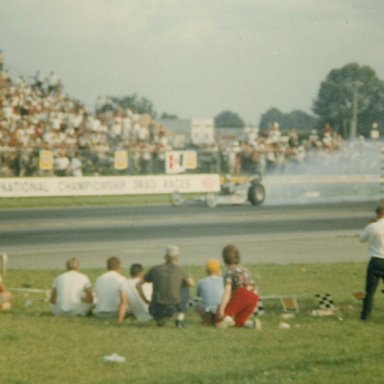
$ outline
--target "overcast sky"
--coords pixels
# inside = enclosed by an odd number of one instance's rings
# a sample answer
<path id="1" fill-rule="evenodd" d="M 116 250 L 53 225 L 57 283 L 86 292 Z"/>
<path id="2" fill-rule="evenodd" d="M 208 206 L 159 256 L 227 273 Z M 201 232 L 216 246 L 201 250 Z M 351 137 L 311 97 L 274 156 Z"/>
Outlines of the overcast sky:
<path id="1" fill-rule="evenodd" d="M 10 70 L 32 75 L 39 69 L 44 75 L 53 70 L 61 77 L 67 92 L 92 107 L 98 95 L 124 96 L 135 92 L 152 100 L 157 111 L 172 113 L 184 118 L 212 117 L 227 109 L 237 112 L 246 122 L 257 124 L 261 114 L 273 106 L 287 113 L 297 108 L 309 112 L 321 82 L 331 70 L 352 62 L 372 67 L 380 78 L 384 80 L 384 22 L 384 1 L 379 0 L 94 0 L 0 0 L 0 46 Z"/>

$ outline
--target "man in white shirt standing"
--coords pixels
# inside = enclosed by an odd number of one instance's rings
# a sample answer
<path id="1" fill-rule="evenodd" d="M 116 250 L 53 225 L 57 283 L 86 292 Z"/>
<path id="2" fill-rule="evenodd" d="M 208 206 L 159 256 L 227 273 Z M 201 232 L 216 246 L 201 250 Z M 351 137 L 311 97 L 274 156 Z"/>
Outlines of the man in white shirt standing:
<path id="1" fill-rule="evenodd" d="M 373 308 L 373 298 L 380 279 L 384 280 L 384 206 L 380 206 L 375 210 L 376 216 L 369 225 L 368 224 L 360 235 L 360 242 L 368 242 L 368 255 L 370 259 L 367 270 L 365 296 L 363 303 L 363 308 L 361 314 L 361 320 L 367 320 Z"/>
<path id="2" fill-rule="evenodd" d="M 117 318 L 120 302 L 120 294 L 123 284 L 125 284 L 127 279 L 121 274 L 121 263 L 119 257 L 110 257 L 107 261 L 107 272 L 98 277 L 96 281 L 94 290 L 96 295 L 96 306 L 94 312 L 95 315 L 100 318 Z"/>
<path id="3" fill-rule="evenodd" d="M 86 316 L 92 308 L 93 304 L 93 295 L 91 289 L 91 284 L 89 278 L 84 274 L 79 271 L 80 267 L 79 259 L 71 258 L 66 263 L 67 271 L 58 276 L 54 281 L 51 293 L 50 302 L 52 305 L 52 313 L 56 316 Z"/>
<path id="4" fill-rule="evenodd" d="M 77 151 L 70 161 L 70 168 L 72 176 L 77 177 L 81 177 L 83 176 L 82 165 L 81 156 Z"/>
<path id="5" fill-rule="evenodd" d="M 66 150 L 64 149 L 60 149 L 59 152 L 58 157 L 56 158 L 54 163 L 55 167 L 55 174 L 58 176 L 67 176 L 67 173 L 70 168 L 70 161 L 66 154 Z"/>

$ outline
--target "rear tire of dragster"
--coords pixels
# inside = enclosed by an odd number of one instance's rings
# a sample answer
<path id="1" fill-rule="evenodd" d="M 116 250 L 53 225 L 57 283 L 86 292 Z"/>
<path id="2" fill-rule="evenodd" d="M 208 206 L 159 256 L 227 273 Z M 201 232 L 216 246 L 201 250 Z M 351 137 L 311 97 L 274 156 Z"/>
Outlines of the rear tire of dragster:
<path id="1" fill-rule="evenodd" d="M 260 205 L 264 202 L 266 195 L 265 189 L 263 185 L 259 183 L 254 183 L 256 184 L 251 185 L 248 191 L 248 199 L 251 203 L 253 205 Z"/>

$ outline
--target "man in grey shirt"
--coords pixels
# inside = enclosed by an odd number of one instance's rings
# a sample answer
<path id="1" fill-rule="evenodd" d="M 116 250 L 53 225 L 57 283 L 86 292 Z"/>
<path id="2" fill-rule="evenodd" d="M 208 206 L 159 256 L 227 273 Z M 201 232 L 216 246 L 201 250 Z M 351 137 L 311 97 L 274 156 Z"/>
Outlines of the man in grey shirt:
<path id="1" fill-rule="evenodd" d="M 189 296 L 188 293 L 188 288 L 194 286 L 194 281 L 177 263 L 179 259 L 180 253 L 179 247 L 175 246 L 167 246 L 165 256 L 165 263 L 153 267 L 144 275 L 144 279 L 137 284 L 137 288 L 143 300 L 147 301 L 143 293 L 142 288 L 144 282 L 153 283 L 153 288 L 152 299 L 149 306 L 149 313 L 155 320 L 158 326 L 164 326 L 166 319 L 176 314 L 176 327 L 184 327 L 184 320 Z"/>

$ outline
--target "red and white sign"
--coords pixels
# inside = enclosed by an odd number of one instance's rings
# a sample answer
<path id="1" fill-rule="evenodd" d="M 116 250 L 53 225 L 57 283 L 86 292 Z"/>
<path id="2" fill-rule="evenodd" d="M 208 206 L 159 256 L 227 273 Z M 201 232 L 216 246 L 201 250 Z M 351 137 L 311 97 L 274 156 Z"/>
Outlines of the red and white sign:
<path id="1" fill-rule="evenodd" d="M 196 151 L 166 151 L 166 174 L 176 174 L 184 172 L 187 170 L 192 170 L 197 168 L 197 155 Z"/>

